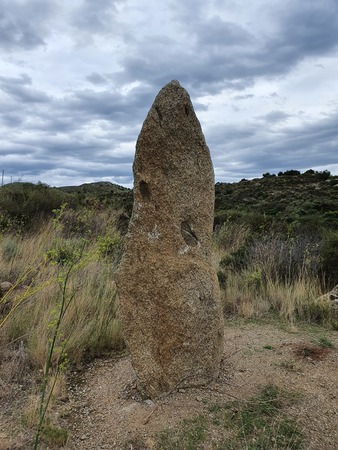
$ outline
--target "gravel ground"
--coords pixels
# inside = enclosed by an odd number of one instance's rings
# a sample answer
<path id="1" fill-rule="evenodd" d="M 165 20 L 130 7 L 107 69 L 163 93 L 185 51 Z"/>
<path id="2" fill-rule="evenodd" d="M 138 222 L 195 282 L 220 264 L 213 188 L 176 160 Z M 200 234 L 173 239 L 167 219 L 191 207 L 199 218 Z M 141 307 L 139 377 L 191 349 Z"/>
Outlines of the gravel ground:
<path id="1" fill-rule="evenodd" d="M 70 431 L 68 449 L 119 449 L 126 448 L 126 443 L 141 440 L 147 443 L 147 448 L 152 449 L 155 435 L 164 428 L 173 427 L 181 420 L 206 411 L 206 405 L 215 402 L 225 402 L 235 398 L 246 399 L 257 393 L 262 387 L 271 382 L 282 388 L 300 394 L 300 400 L 288 409 L 288 414 L 295 418 L 305 434 L 305 449 L 338 450 L 338 332 L 325 334 L 336 347 L 330 350 L 314 344 L 314 340 L 319 339 L 318 335 L 294 329 L 290 332 L 273 325 L 244 324 L 228 327 L 225 338 L 226 346 L 223 365 L 219 380 L 213 382 L 206 388 L 180 389 L 156 401 L 142 401 L 138 396 L 135 387 L 135 376 L 129 358 L 99 360 L 90 365 L 87 370 L 80 375 L 81 384 L 72 387 L 68 409 L 68 418 L 65 424 Z M 136 444 L 128 448 L 137 448 Z"/>
<path id="2" fill-rule="evenodd" d="M 258 393 L 262 387 L 271 382 L 288 391 L 298 393 L 298 402 L 288 407 L 286 413 L 297 421 L 305 436 L 304 449 L 338 450 L 338 333 L 325 331 L 313 327 L 308 329 L 282 329 L 280 325 L 269 324 L 230 322 L 226 329 L 224 358 L 219 379 L 211 382 L 207 387 L 182 389 L 178 386 L 177 390 L 155 401 L 141 399 L 137 393 L 134 373 L 128 356 L 99 359 L 72 374 L 68 381 L 66 396 L 53 411 L 59 424 L 68 430 L 69 438 L 65 450 L 96 450 L 111 449 L 150 450 L 154 448 L 155 436 L 164 429 L 176 426 L 183 418 L 191 418 L 199 414 L 207 414 L 207 406 L 214 403 L 223 403 L 236 399 L 247 399 Z M 20 427 L 20 409 L 28 395 L 24 388 L 9 386 L 0 404 L 0 450 L 30 449 L 30 437 Z M 334 348 L 324 348 L 318 345 L 319 338 L 325 336 L 334 344 Z M 204 445 L 203 450 L 212 449 L 212 435 L 209 443 Z M 49 449 L 42 444 L 39 449 Z M 142 441 L 145 445 L 137 445 Z"/>

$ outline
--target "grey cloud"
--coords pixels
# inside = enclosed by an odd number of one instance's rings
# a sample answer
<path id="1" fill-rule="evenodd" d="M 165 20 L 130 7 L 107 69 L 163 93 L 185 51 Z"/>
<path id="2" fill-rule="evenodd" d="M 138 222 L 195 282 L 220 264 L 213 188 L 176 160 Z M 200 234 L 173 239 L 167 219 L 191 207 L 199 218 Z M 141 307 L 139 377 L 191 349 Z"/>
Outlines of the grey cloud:
<path id="1" fill-rule="evenodd" d="M 15 128 L 22 125 L 24 123 L 24 119 L 23 115 L 7 113 L 8 114 L 1 114 L 1 120 L 0 118 L 2 125 L 3 125 L 10 128 Z"/>
<path id="2" fill-rule="evenodd" d="M 49 96 L 45 93 L 32 87 L 32 81 L 30 77 L 26 74 L 22 74 L 18 77 L 8 77 L 0 76 L 0 89 L 6 94 L 12 98 L 16 101 L 20 102 L 20 108 L 22 108 L 22 105 L 33 103 L 45 103 L 50 101 Z"/>
<path id="3" fill-rule="evenodd" d="M 36 33 L 35 28 L 32 24 L 26 22 L 22 19 L 14 17 L 8 13 L 0 10 L 0 45 L 3 50 L 12 51 L 18 49 L 23 49 L 30 50 L 34 48 L 45 44 L 44 39 Z"/>
<path id="4" fill-rule="evenodd" d="M 130 125 L 141 119 L 145 112 L 147 107 L 152 100 L 153 91 L 147 86 L 133 88 L 126 96 L 116 91 L 103 90 L 98 92 L 89 89 L 81 91 L 74 92 L 72 96 L 67 99 L 67 109 L 71 111 L 81 112 L 82 116 L 88 116 L 92 118 L 104 118 Z"/>
<path id="5" fill-rule="evenodd" d="M 72 13 L 72 25 L 75 27 L 88 33 L 104 34 L 109 33 L 114 33 L 116 30 L 116 26 L 118 25 L 114 19 L 114 16 L 116 12 L 116 3 L 120 3 L 121 0 L 96 0 L 94 6 L 92 0 L 83 0 L 79 7 L 74 9 Z"/>
<path id="6" fill-rule="evenodd" d="M 20 102 L 27 103 L 45 103 L 49 102 L 49 96 L 45 93 L 36 89 L 32 88 L 28 88 L 24 86 L 5 84 L 1 86 L 2 91 L 15 99 Z"/>
<path id="7" fill-rule="evenodd" d="M 42 159 L 32 157 L 28 160 L 18 159 L 13 159 L 2 164 L 2 168 L 5 170 L 5 174 L 8 179 L 14 173 L 16 178 L 23 177 L 23 179 L 30 177 L 34 180 L 42 180 L 48 183 L 50 179 L 50 175 L 60 174 L 65 178 L 74 178 L 73 184 L 81 184 L 89 180 L 91 181 L 100 180 L 112 177 L 115 179 L 123 179 L 128 185 L 131 181 L 131 162 L 114 163 L 113 161 L 96 164 L 95 162 L 88 159 L 79 160 L 74 158 L 66 161 L 61 158 L 56 158 L 49 162 Z M 65 184 L 69 184 L 69 180 Z"/>
<path id="8" fill-rule="evenodd" d="M 210 148 L 216 148 L 216 150 L 221 150 L 233 144 L 236 148 L 237 143 L 239 148 L 243 147 L 242 140 L 250 141 L 252 139 L 257 135 L 258 129 L 255 124 L 243 127 L 237 124 L 226 125 L 220 125 L 210 126 L 205 129 L 205 133 L 207 142 Z"/>
<path id="9" fill-rule="evenodd" d="M 207 21 L 201 22 L 195 31 L 197 39 L 197 45 L 221 47 L 224 51 L 229 47 L 241 46 L 246 45 L 255 39 L 255 37 L 241 26 L 235 23 L 224 21 L 220 18 L 215 16 Z"/>
<path id="10" fill-rule="evenodd" d="M 259 116 L 258 119 L 262 119 L 267 122 L 270 123 L 274 124 L 282 122 L 285 122 L 290 116 L 290 115 L 282 111 L 278 110 L 274 110 L 263 116 Z"/>
<path id="11" fill-rule="evenodd" d="M 107 79 L 101 74 L 94 72 L 85 77 L 89 82 L 95 85 L 100 85 L 105 84 L 107 83 Z"/>
<path id="12" fill-rule="evenodd" d="M 44 44 L 52 33 L 64 31 L 68 40 L 93 43 L 96 35 L 107 39 L 116 33 L 123 50 L 113 57 L 114 67 L 101 70 L 102 60 L 99 47 L 92 63 L 93 47 L 88 58 L 80 68 L 86 70 L 67 82 L 70 90 L 57 98 L 38 89 L 28 74 L 12 77 L 0 76 L 0 126 L 4 144 L 0 153 L 14 156 L 3 160 L 7 171 L 28 172 L 39 179 L 54 176 L 61 180 L 64 173 L 81 182 L 97 177 L 130 180 L 133 148 L 142 123 L 158 90 L 172 79 L 178 79 L 189 92 L 197 112 L 208 109 L 199 97 L 218 94 L 227 89 L 228 100 L 247 105 L 254 97 L 247 88 L 253 86 L 257 80 L 278 80 L 296 67 L 299 62 L 315 55 L 331 55 L 338 42 L 338 3 L 332 0 L 297 2 L 264 2 L 266 14 L 271 20 L 267 27 L 264 19 L 258 26 L 250 28 L 244 20 L 240 23 L 205 14 L 206 0 L 171 1 L 173 32 L 161 35 L 151 27 L 138 30 L 132 22 L 126 27 L 120 22 L 116 2 L 107 0 L 90 1 L 78 0 L 74 3 L 62 4 L 48 0 L 2 0 L 6 8 L 0 11 L 0 47 L 6 50 L 28 50 Z M 256 176 L 260 173 L 304 167 L 306 160 L 323 165 L 336 162 L 337 134 L 337 114 L 332 114 L 316 122 L 306 122 L 297 129 L 286 127 L 288 116 L 283 110 L 286 99 L 275 92 L 269 95 L 275 102 L 274 110 L 263 116 L 254 117 L 249 124 L 220 125 L 221 118 L 216 119 L 218 126 L 202 125 L 215 162 L 217 177 L 239 178 Z M 71 48 L 67 56 L 60 54 L 72 71 L 72 55 Z M 80 55 L 76 55 L 76 61 L 87 58 L 87 54 L 82 47 Z M 35 70 L 27 58 L 25 71 Z M 220 2 L 223 8 L 230 8 L 232 1 Z M 140 83 L 126 94 L 129 83 Z M 57 7 L 56 19 L 51 15 L 52 5 Z M 64 23 L 60 24 L 61 13 L 66 18 Z M 213 101 L 208 101 L 211 110 Z"/>
<path id="13" fill-rule="evenodd" d="M 48 21 L 55 10 L 56 4 L 49 0 L 2 0 L 0 7 L 0 47 L 5 51 L 10 52 L 18 50 L 32 50 L 46 44 L 45 38 L 49 33 Z"/>
<path id="14" fill-rule="evenodd" d="M 46 170 L 52 167 L 55 167 L 55 163 L 49 163 L 45 160 L 38 160 L 31 158 L 32 159 L 18 160 L 14 160 L 7 162 L 5 161 L 2 165 L 6 173 L 10 174 L 14 173 L 27 174 L 31 175 L 36 174 L 40 171 Z"/>
<path id="15" fill-rule="evenodd" d="M 0 76 L 0 82 L 4 84 L 5 85 L 30 85 L 32 84 L 32 80 L 30 76 L 24 72 L 17 77 L 10 77 Z"/>
<path id="16" fill-rule="evenodd" d="M 285 128 L 276 132 L 266 127 L 261 127 L 256 121 L 251 124 L 251 135 L 247 128 L 235 127 L 230 126 L 223 128 L 219 126 L 217 130 L 210 130 L 212 135 L 218 131 L 215 141 L 210 143 L 207 139 L 217 167 L 224 167 L 220 175 L 219 181 L 227 181 L 234 178 L 235 173 L 237 178 L 251 178 L 261 174 L 266 171 L 273 173 L 287 170 L 291 168 L 300 170 L 309 165 L 326 167 L 337 162 L 338 130 L 336 125 L 338 120 L 338 111 L 329 116 L 314 123 L 306 123 L 296 128 Z M 239 170 L 232 164 L 236 160 Z"/>
<path id="17" fill-rule="evenodd" d="M 108 142 L 86 135 L 81 138 L 76 134 L 72 137 L 64 135 L 62 136 L 33 136 L 22 138 L 18 138 L 6 149 L 1 150 L 3 154 L 1 167 L 8 176 L 19 176 L 16 174 L 35 177 L 35 180 L 39 179 L 44 180 L 48 183 L 48 178 L 44 177 L 44 173 L 57 170 L 67 173 L 67 170 L 74 170 L 79 178 L 91 177 L 98 179 L 109 176 L 118 175 L 131 178 L 131 163 L 132 157 L 120 152 L 114 151 L 114 143 Z M 21 155 L 25 155 L 24 159 Z"/>
<path id="18" fill-rule="evenodd" d="M 89 126 L 97 128 L 99 125 L 101 135 L 115 133 L 122 142 L 129 138 L 130 129 L 134 137 L 134 127 L 142 121 L 152 101 L 154 93 L 148 86 L 140 86 L 130 90 L 125 96 L 120 91 L 105 89 L 97 91 L 91 89 L 75 91 L 59 99 L 48 95 L 33 88 L 31 80 L 28 76 L 23 75 L 16 78 L 0 77 L 0 89 L 8 96 L 4 96 L 0 111 L 3 123 L 9 122 L 14 126 L 16 122 L 18 126 L 29 114 L 30 119 L 26 126 L 26 130 L 38 132 L 41 137 L 46 133 L 52 134 L 57 133 L 71 133 Z M 34 109 L 26 109 L 34 102 Z M 125 129 L 124 134 L 120 131 L 121 126 Z"/>
<path id="19" fill-rule="evenodd" d="M 338 2 L 325 0 L 327 8 L 322 8 L 322 4 L 312 1 L 300 4 L 289 2 L 281 8 L 280 17 L 276 17 L 276 3 L 271 4 L 271 21 L 276 31 L 264 33 L 264 23 L 263 32 L 259 35 L 239 24 L 224 21 L 217 17 L 208 18 L 202 15 L 202 1 L 191 7 L 190 2 L 177 5 L 178 11 L 175 18 L 182 26 L 184 37 L 177 40 L 173 37 L 165 42 L 156 36 L 145 37 L 137 42 L 134 47 L 120 62 L 123 67 L 122 73 L 116 75 L 116 80 L 138 80 L 149 83 L 158 88 L 170 79 L 176 78 L 198 95 L 213 94 L 223 89 L 234 90 L 242 90 L 253 85 L 257 77 L 273 77 L 288 73 L 300 61 L 315 54 L 323 54 L 331 52 L 338 43 Z"/>
<path id="20" fill-rule="evenodd" d="M 255 56 L 255 60 L 262 63 L 265 59 L 267 66 L 263 62 L 262 67 L 267 74 L 275 75 L 288 72 L 297 63 L 309 57 L 327 54 L 330 54 L 338 45 L 338 4 L 335 0 L 325 0 L 319 3 L 312 1 L 306 2 L 301 5 L 295 2 L 288 2 L 282 7 L 286 8 L 280 12 L 280 19 L 276 21 L 276 25 L 277 31 L 272 34 L 268 35 L 265 41 Z M 255 68 L 259 71 L 259 65 Z"/>
<path id="21" fill-rule="evenodd" d="M 90 161 L 99 160 L 105 162 L 114 161 L 121 162 L 130 161 L 131 157 L 123 146 L 123 150 L 119 149 L 124 143 L 135 142 L 140 127 L 123 121 L 114 123 L 110 120 L 101 121 L 93 120 L 92 115 L 72 111 L 68 108 L 57 110 L 57 103 L 51 112 L 40 111 L 41 117 L 36 116 L 30 125 L 26 125 L 24 134 L 11 134 L 12 149 L 7 152 L 14 153 L 22 149 L 31 154 L 40 154 L 50 161 L 56 158 L 72 157 Z"/>
<path id="22" fill-rule="evenodd" d="M 338 43 L 338 36 L 337 32 L 338 24 L 338 4 L 336 0 L 322 0 L 320 3 L 312 0 L 302 4 L 291 2 L 287 3 L 281 22 L 281 31 L 279 39 L 280 43 L 286 43 L 297 49 L 297 54 L 322 54 L 322 52 L 327 52 L 333 49 Z"/>
<path id="23" fill-rule="evenodd" d="M 245 100 L 254 98 L 256 96 L 253 94 L 246 94 L 242 95 L 237 95 L 232 98 L 235 100 Z"/>

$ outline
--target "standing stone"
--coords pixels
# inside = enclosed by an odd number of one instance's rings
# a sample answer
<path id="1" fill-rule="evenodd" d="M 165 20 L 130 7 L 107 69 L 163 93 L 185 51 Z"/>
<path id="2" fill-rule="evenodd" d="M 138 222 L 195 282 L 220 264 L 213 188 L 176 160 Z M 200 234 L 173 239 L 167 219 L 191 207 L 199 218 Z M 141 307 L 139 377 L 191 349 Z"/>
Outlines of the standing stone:
<path id="1" fill-rule="evenodd" d="M 144 396 L 153 398 L 178 386 L 183 387 L 190 384 L 203 383 L 218 375 L 223 349 L 223 320 L 217 276 L 211 262 L 211 246 L 214 206 L 214 177 L 210 154 L 188 93 L 177 81 L 172 81 L 159 92 L 148 114 L 138 138 L 134 163 L 134 201 L 133 212 L 128 232 L 125 252 L 119 270 L 117 281 L 125 339 L 131 355 L 140 390 Z"/>

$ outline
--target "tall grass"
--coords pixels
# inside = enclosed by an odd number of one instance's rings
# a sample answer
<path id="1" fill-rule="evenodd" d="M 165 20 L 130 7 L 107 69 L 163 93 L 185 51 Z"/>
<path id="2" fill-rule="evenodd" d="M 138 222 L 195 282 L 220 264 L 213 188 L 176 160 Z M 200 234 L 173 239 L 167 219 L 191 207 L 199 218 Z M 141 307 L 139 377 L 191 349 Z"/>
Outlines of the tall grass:
<path id="1" fill-rule="evenodd" d="M 219 277 L 223 289 L 222 291 L 225 313 L 247 317 L 258 317 L 272 311 L 287 321 L 303 320 L 337 326 L 337 312 L 333 310 L 331 305 L 318 299 L 323 294 L 322 261 L 320 242 L 312 236 L 301 236 L 291 237 L 269 234 L 262 236 L 251 234 L 249 229 L 243 226 L 225 225 L 215 237 L 217 258 L 220 264 Z"/>
<path id="2" fill-rule="evenodd" d="M 108 221 L 110 228 L 99 235 L 92 233 L 89 239 L 73 236 L 64 237 L 65 229 L 49 222 L 39 229 L 37 233 L 23 237 L 12 235 L 2 236 L 0 243 L 0 281 L 8 281 L 13 283 L 13 288 L 0 298 L 0 304 L 7 305 L 7 314 L 0 317 L 0 349 L 19 346 L 23 347 L 31 367 L 43 368 L 46 356 L 50 325 L 59 296 L 58 281 L 62 268 L 66 262 L 81 245 L 83 249 L 81 259 L 71 272 L 67 286 L 67 297 L 71 299 L 60 326 L 60 333 L 66 343 L 65 350 L 71 364 L 79 363 L 84 356 L 94 357 L 103 353 L 123 346 L 118 317 L 118 307 L 115 282 L 116 261 L 121 251 L 120 241 L 106 238 L 106 234 L 117 236 L 117 232 Z M 9 246 L 14 249 L 9 252 Z"/>
<path id="3" fill-rule="evenodd" d="M 18 235 L 7 233 L 0 236 L 0 281 L 13 282 L 13 288 L 0 298 L 0 307 L 7 312 L 0 315 L 0 350 L 11 348 L 25 354 L 25 361 L 30 367 L 43 369 L 46 355 L 51 323 L 59 295 L 58 280 L 63 267 L 82 248 L 81 260 L 73 269 L 67 284 L 67 295 L 70 301 L 60 327 L 60 332 L 66 345 L 65 350 L 71 364 L 77 364 L 85 357 L 91 358 L 123 346 L 118 315 L 118 304 L 116 296 L 115 273 L 122 250 L 122 240 L 114 224 L 114 216 L 107 210 L 95 214 L 89 211 L 73 211 L 62 208 L 55 212 L 55 219 L 47 221 L 34 233 Z M 214 242 L 213 263 L 219 271 L 225 312 L 246 317 L 256 317 L 273 311 L 286 320 L 293 321 L 297 319 L 320 322 L 329 322 L 335 319 L 335 314 L 329 305 L 317 300 L 323 292 L 320 277 L 320 263 L 321 259 L 319 243 L 312 238 L 297 237 L 287 238 L 273 235 L 253 236 L 247 226 L 227 224 L 216 234 Z"/>
<path id="4" fill-rule="evenodd" d="M 282 318 L 291 322 L 298 319 L 311 321 L 322 322 L 329 321 L 333 313 L 329 304 L 325 304 L 317 300 L 321 293 L 321 289 L 319 281 L 310 277 L 309 278 L 302 276 L 290 282 L 278 281 L 268 278 L 262 279 L 261 271 L 248 269 L 239 273 L 232 273 L 228 276 L 225 289 L 223 293 L 224 307 L 226 312 L 232 314 L 237 314 L 244 317 L 258 317 L 270 312 L 275 312 Z"/>

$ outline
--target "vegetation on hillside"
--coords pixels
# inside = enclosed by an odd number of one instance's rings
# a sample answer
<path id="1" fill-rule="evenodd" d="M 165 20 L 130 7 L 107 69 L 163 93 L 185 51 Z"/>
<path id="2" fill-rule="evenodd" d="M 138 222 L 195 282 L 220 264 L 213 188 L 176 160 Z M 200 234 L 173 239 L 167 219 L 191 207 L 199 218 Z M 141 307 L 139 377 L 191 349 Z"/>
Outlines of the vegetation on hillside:
<path id="1" fill-rule="evenodd" d="M 78 203 L 77 198 L 66 193 L 56 188 L 52 188 L 47 185 L 40 182 L 36 184 L 23 182 L 17 182 L 5 185 L 0 188 L 0 232 L 8 231 L 23 232 L 38 226 L 47 218 L 51 217 L 53 210 L 61 207 L 61 205 L 66 203 L 71 207 L 75 207 Z"/>
<path id="2" fill-rule="evenodd" d="M 298 232 L 314 232 L 323 227 L 332 230 L 338 230 L 338 176 L 331 176 L 329 171 L 319 172 L 309 170 L 302 174 L 297 171 L 290 170 L 277 175 L 264 174 L 262 178 L 250 180 L 243 180 L 238 183 L 216 183 L 215 190 L 216 199 L 215 204 L 215 224 L 219 225 L 226 221 L 247 224 L 255 230 L 264 232 L 272 229 L 283 233 Z"/>
<path id="3" fill-rule="evenodd" d="M 272 282 L 278 273 L 278 279 L 284 282 L 291 282 L 303 272 L 305 277 L 313 276 L 319 278 L 322 290 L 327 290 L 333 287 L 338 281 L 338 176 L 331 176 L 329 171 L 317 172 L 309 170 L 302 174 L 298 171 L 290 170 L 277 175 L 264 174 L 261 179 L 243 180 L 238 183 L 215 183 L 215 227 L 221 244 L 222 238 L 228 255 L 222 262 L 223 268 L 240 272 L 256 259 L 256 266 L 261 267 L 266 277 L 264 266 L 267 254 L 274 255 Z M 241 240 L 231 249 L 222 235 L 237 235 L 227 230 L 242 230 Z"/>
<path id="4" fill-rule="evenodd" d="M 78 186 L 61 187 L 58 189 L 65 193 L 74 195 L 78 200 L 79 204 L 86 207 L 99 208 L 109 207 L 116 210 L 123 209 L 126 213 L 130 214 L 132 209 L 133 199 L 133 195 L 132 190 L 109 182 L 97 182 L 95 183 L 88 183 Z"/>

